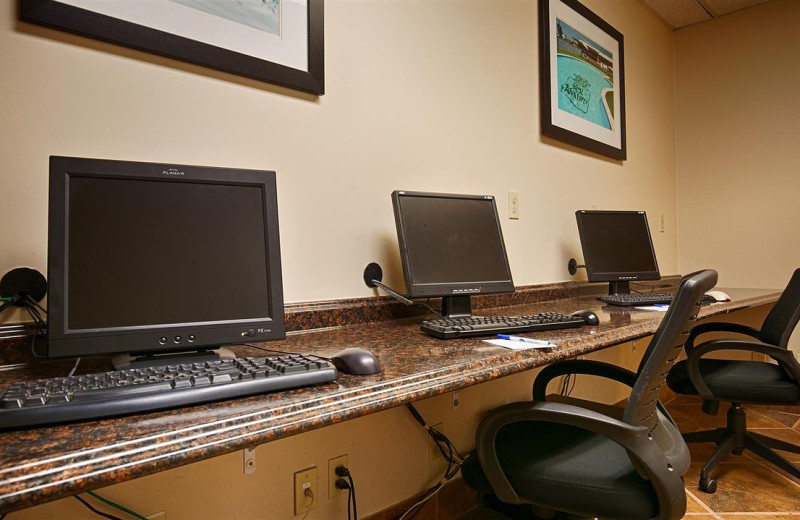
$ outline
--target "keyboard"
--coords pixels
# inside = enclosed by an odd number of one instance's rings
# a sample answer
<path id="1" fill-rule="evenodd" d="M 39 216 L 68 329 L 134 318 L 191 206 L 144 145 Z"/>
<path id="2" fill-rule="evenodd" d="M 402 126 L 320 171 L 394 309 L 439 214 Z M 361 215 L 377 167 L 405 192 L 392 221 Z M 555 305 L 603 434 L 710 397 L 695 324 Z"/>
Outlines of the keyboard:
<path id="1" fill-rule="evenodd" d="M 427 334 L 442 339 L 482 336 L 490 336 L 498 334 L 507 334 L 544 331 L 579 327 L 584 325 L 584 320 L 580 317 L 561 314 L 554 312 L 547 312 L 533 315 L 517 316 L 472 316 L 460 318 L 442 318 L 423 321 L 420 326 L 421 330 Z"/>
<path id="2" fill-rule="evenodd" d="M 612 294 L 599 297 L 599 300 L 610 305 L 623 306 L 644 306 L 658 304 L 667 304 L 671 303 L 673 297 L 673 293 L 638 293 L 634 294 Z"/>
<path id="3" fill-rule="evenodd" d="M 122 370 L 14 383 L 0 397 L 0 429 L 10 429 L 108 417 L 184 406 L 269 392 L 279 391 L 334 381 L 338 375 L 336 368 L 330 363 L 313 356 L 299 355 L 283 355 L 267 357 L 253 357 Z"/>

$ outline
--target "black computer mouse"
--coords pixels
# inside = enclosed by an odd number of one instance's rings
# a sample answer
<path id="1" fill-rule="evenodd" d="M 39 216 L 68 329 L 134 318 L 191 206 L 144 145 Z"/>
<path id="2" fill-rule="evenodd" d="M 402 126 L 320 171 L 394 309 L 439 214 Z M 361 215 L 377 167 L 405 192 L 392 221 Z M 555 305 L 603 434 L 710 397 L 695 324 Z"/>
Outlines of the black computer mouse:
<path id="1" fill-rule="evenodd" d="M 575 316 L 579 317 L 583 319 L 585 324 L 595 326 L 599 324 L 599 319 L 597 315 L 593 311 L 587 310 L 580 310 L 575 312 L 571 313 L 571 316 Z"/>
<path id="2" fill-rule="evenodd" d="M 344 373 L 356 375 L 367 375 L 381 373 L 380 365 L 377 359 L 372 353 L 365 349 L 352 347 L 343 350 L 332 357 L 331 360 L 335 367 Z"/>

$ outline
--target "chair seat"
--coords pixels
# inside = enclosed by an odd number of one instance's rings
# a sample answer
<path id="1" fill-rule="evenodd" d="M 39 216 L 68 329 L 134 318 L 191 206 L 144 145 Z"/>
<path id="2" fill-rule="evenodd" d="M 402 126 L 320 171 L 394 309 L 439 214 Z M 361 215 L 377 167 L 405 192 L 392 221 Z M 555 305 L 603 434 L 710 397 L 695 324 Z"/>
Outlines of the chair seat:
<path id="1" fill-rule="evenodd" d="M 710 359 L 700 359 L 699 368 L 706 383 L 714 396 L 721 400 L 742 403 L 793 404 L 800 402 L 800 387 L 781 366 L 772 363 L 749 361 Z M 668 374 L 667 381 L 668 387 L 677 393 L 687 395 L 698 395 L 697 391 L 689 378 L 686 361 L 680 361 Z"/>
<path id="2" fill-rule="evenodd" d="M 622 518 L 654 518 L 658 512 L 658 502 L 651 484 L 640 476 L 631 463 L 624 448 L 615 442 L 582 429 L 564 425 L 531 421 L 524 421 L 507 425 L 498 433 L 496 445 L 498 458 L 510 482 L 520 496 L 535 504 L 555 510 L 590 516 Z M 462 468 L 462 475 L 466 483 L 483 494 L 492 494 L 492 490 L 477 461 L 477 456 L 472 454 Z"/>

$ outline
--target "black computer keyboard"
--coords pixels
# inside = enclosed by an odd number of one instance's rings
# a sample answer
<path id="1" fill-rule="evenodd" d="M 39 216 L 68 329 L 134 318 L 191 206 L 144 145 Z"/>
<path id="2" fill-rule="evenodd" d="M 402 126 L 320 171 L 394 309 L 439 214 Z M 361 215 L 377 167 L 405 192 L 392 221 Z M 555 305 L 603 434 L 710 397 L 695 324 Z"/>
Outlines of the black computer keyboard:
<path id="1" fill-rule="evenodd" d="M 420 326 L 422 331 L 432 336 L 443 339 L 480 336 L 489 336 L 499 334 L 511 334 L 525 332 L 534 332 L 570 328 L 583 326 L 584 322 L 583 318 L 552 312 L 546 312 L 533 315 L 519 316 L 473 316 L 461 318 L 442 318 L 423 321 Z"/>
<path id="2" fill-rule="evenodd" d="M 670 293 L 636 293 L 634 294 L 612 294 L 599 297 L 598 299 L 610 305 L 623 306 L 644 306 L 658 304 L 670 304 L 674 295 Z"/>
<path id="3" fill-rule="evenodd" d="M 337 369 L 330 363 L 312 356 L 298 355 L 286 355 L 270 357 L 254 357 L 114 371 L 13 383 L 0 398 L 0 430 L 115 416 L 164 409 L 330 382 L 338 377 Z"/>

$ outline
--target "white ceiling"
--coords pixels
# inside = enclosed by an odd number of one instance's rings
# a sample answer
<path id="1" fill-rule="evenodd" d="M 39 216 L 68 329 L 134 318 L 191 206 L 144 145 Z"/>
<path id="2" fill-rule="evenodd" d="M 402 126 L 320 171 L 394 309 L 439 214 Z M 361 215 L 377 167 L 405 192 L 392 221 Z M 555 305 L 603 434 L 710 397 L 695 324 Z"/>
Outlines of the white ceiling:
<path id="1" fill-rule="evenodd" d="M 770 0 L 639 0 L 652 11 L 665 23 L 674 29 L 709 20 L 746 8 L 769 1 Z"/>

